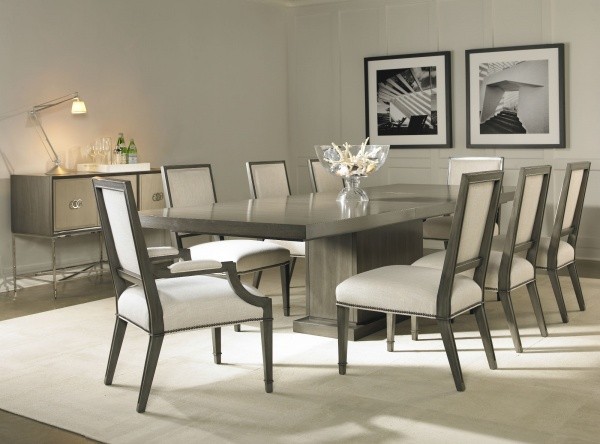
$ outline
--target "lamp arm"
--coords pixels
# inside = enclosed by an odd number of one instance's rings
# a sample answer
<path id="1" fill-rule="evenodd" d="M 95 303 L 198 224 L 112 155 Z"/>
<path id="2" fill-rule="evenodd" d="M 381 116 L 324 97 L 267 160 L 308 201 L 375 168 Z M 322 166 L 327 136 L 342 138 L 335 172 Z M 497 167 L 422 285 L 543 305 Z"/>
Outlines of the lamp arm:
<path id="1" fill-rule="evenodd" d="M 75 92 L 43 103 L 38 105 L 35 105 L 30 112 L 35 113 L 66 102 L 74 99 L 79 98 L 78 92 Z"/>
<path id="2" fill-rule="evenodd" d="M 32 118 L 41 131 L 47 143 L 51 150 L 54 157 L 52 160 L 55 165 L 58 166 L 61 164 L 60 159 L 58 155 L 50 141 L 38 117 L 36 108 L 34 108 L 30 113 Z M 66 99 L 69 100 L 71 99 Z M 58 102 L 61 103 L 63 102 Z M 49 105 L 52 106 L 54 105 Z M 41 108 L 44 109 L 46 108 Z"/>

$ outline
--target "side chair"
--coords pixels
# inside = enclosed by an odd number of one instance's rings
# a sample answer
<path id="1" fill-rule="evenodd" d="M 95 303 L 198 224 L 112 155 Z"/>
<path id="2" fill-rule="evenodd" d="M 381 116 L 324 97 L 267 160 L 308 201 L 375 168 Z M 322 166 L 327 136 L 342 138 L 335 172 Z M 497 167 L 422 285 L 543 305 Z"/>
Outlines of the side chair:
<path id="1" fill-rule="evenodd" d="M 270 299 L 261 295 L 255 288 L 242 285 L 238 278 L 235 263 L 206 260 L 178 262 L 170 266 L 172 278 L 156 279 L 153 274 L 130 182 L 116 179 L 92 179 L 111 272 L 116 294 L 116 322 L 104 381 L 107 386 L 112 383 L 126 328 L 130 323 L 149 334 L 149 341 L 137 405 L 137 413 L 145 411 L 165 334 L 203 328 L 212 328 L 214 363 L 221 364 L 221 326 L 252 321 L 260 322 L 265 389 L 268 394 L 273 390 L 272 355 L 272 304 Z M 226 279 L 204 274 L 225 273 Z"/>
<path id="2" fill-rule="evenodd" d="M 190 256 L 192 260 L 215 260 L 221 262 L 234 262 L 238 274 L 254 273 L 254 286 L 258 287 L 257 275 L 264 269 L 278 267 L 280 271 L 283 300 L 283 311 L 285 316 L 289 316 L 290 312 L 289 287 L 290 273 L 290 255 L 287 249 L 279 245 L 252 240 L 242 239 L 231 239 L 203 243 L 189 247 Z M 161 167 L 164 188 L 167 206 L 173 208 L 201 205 L 209 205 L 217 202 L 211 166 L 207 164 L 195 164 L 193 165 L 170 165 Z M 174 233 L 178 248 L 183 248 L 182 238 L 200 233 Z M 240 327 L 236 326 L 236 331 L 240 331 Z"/>
<path id="3" fill-rule="evenodd" d="M 504 162 L 504 157 L 450 157 L 448 164 L 448 169 L 447 184 L 456 186 L 460 185 L 462 174 L 483 171 L 503 170 Z M 438 240 L 443 241 L 446 247 L 449 238 L 452 221 L 452 215 L 427 218 L 423 223 L 423 239 Z M 495 234 L 498 234 L 498 225 L 495 228 Z M 499 218 L 499 213 L 496 221 L 498 224 Z"/>
<path id="4" fill-rule="evenodd" d="M 498 368 L 484 308 L 483 290 L 490 252 L 495 218 L 500 195 L 503 171 L 464 174 L 462 178 L 448 244 L 442 269 L 437 269 L 412 265 L 395 265 L 376 268 L 350 277 L 337 286 L 336 291 L 338 338 L 339 374 L 346 374 L 349 316 L 350 307 L 386 313 L 387 329 L 387 349 L 392 352 L 394 348 L 395 323 L 397 314 L 437 319 L 457 391 L 465 390 L 464 382 L 451 322 L 457 316 L 474 310 L 490 369 Z M 466 271 L 473 271 L 472 277 L 466 275 Z"/>
<path id="5" fill-rule="evenodd" d="M 543 221 L 551 170 L 550 166 L 521 167 L 514 197 L 512 212 L 506 235 L 494 237 L 485 282 L 485 289 L 496 292 L 502 304 L 515 349 L 520 354 L 523 350 L 511 297 L 511 293 L 516 289 L 525 285 L 528 291 L 541 335 L 545 338 L 548 334 L 537 287 L 535 270 L 537 254 Z M 426 256 L 416 261 L 413 265 L 442 269 L 444 262 L 444 252 L 440 251 Z M 413 339 L 417 340 L 418 328 L 414 324 Z"/>
<path id="6" fill-rule="evenodd" d="M 311 187 L 313 192 L 338 192 L 344 187 L 344 183 L 343 179 L 328 172 L 321 164 L 317 158 L 308 159 L 308 164 Z"/>
<path id="7" fill-rule="evenodd" d="M 285 161 L 262 161 L 258 162 L 246 162 L 246 166 L 249 184 L 251 199 L 275 197 L 285 197 L 291 194 Z M 291 258 L 290 273 L 290 279 L 293 272 L 297 258 L 301 257 L 304 258 L 306 254 L 306 247 L 304 242 L 274 239 L 265 239 L 265 242 L 276 244 L 289 250 Z"/>
<path id="8" fill-rule="evenodd" d="M 569 321 L 568 314 L 564 300 L 558 275 L 558 271 L 567 266 L 580 311 L 584 311 L 586 307 L 576 267 L 576 247 L 587 184 L 591 166 L 590 162 L 567 163 L 562 189 L 554 218 L 554 224 L 551 237 L 541 237 L 537 260 L 537 268 L 546 270 L 550 279 L 561 317 L 564 324 Z M 566 240 L 562 240 L 566 236 Z"/>

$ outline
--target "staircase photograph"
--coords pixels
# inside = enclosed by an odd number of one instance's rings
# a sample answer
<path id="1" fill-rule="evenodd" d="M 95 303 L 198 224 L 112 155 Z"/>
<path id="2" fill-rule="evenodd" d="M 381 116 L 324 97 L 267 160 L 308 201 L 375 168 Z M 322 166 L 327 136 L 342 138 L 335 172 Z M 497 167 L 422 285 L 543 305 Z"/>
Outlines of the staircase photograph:
<path id="1" fill-rule="evenodd" d="M 488 120 L 480 125 L 480 134 L 524 134 L 527 132 L 520 121 L 516 111 L 503 110 L 498 114 Z"/>

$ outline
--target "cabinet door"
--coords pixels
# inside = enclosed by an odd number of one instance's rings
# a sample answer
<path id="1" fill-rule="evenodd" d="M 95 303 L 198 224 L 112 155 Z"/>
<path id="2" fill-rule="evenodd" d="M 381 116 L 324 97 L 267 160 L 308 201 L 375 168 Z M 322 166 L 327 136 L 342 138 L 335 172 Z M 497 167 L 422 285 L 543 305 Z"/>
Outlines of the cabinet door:
<path id="1" fill-rule="evenodd" d="M 161 209 L 165 207 L 165 202 L 161 173 L 150 173 L 148 174 L 140 174 L 139 177 L 140 183 L 139 192 L 140 192 L 138 201 L 140 210 Z"/>
<path id="2" fill-rule="evenodd" d="M 74 178 L 72 179 L 57 179 L 53 181 L 53 192 L 54 232 L 97 227 L 99 225 L 95 198 L 91 178 Z"/>
<path id="3" fill-rule="evenodd" d="M 131 182 L 131 184 L 135 200 L 138 202 L 137 183 L 137 175 L 133 174 L 129 175 L 108 176 L 104 176 L 101 178 L 112 179 L 127 180 Z"/>

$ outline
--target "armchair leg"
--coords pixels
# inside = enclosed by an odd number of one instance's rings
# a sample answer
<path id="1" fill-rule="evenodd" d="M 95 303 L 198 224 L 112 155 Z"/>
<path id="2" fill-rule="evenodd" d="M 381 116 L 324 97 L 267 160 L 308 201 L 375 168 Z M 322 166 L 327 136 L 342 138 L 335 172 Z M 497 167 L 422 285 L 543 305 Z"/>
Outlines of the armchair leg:
<path id="1" fill-rule="evenodd" d="M 519 333 L 515 315 L 512 303 L 510 296 L 510 292 L 504 291 L 498 291 L 509 329 L 515 349 L 517 353 L 522 353 L 523 351 Z"/>
<path id="2" fill-rule="evenodd" d="M 143 374 L 137 406 L 137 412 L 141 413 L 145 412 L 148 399 L 160 352 L 164 336 L 150 336 L 147 354 Z"/>
<path id="3" fill-rule="evenodd" d="M 413 342 L 418 340 L 418 335 L 419 331 L 418 326 L 418 318 L 415 316 L 411 316 L 411 334 Z"/>
<path id="4" fill-rule="evenodd" d="M 221 364 L 221 327 L 216 327 L 212 329 L 212 340 L 213 346 L 214 364 Z"/>
<path id="5" fill-rule="evenodd" d="M 104 381 L 105 385 L 111 385 L 116 367 L 122 344 L 127 326 L 128 323 L 117 316 L 116 320 L 110 352 Z"/>
<path id="6" fill-rule="evenodd" d="M 482 305 L 473 310 L 474 312 L 484 347 L 489 366 L 491 370 L 497 369 L 497 364 L 491 336 L 487 319 L 486 313 L 483 305 Z"/>
<path id="7" fill-rule="evenodd" d="M 291 276 L 290 263 L 286 263 L 280 267 L 281 282 L 282 288 L 283 304 L 283 308 L 284 316 L 290 316 L 290 284 Z"/>
<path id="8" fill-rule="evenodd" d="M 265 390 L 268 394 L 273 392 L 273 320 L 263 320 L 260 324 L 263 359 L 264 375 Z"/>
<path id="9" fill-rule="evenodd" d="M 392 313 L 386 313 L 387 336 L 387 352 L 394 352 L 394 339 L 395 333 L 396 315 Z"/>
<path id="10" fill-rule="evenodd" d="M 337 305 L 337 317 L 338 339 L 338 357 L 339 375 L 346 375 L 347 357 L 348 333 L 349 321 L 349 308 Z"/>
<path id="11" fill-rule="evenodd" d="M 568 315 L 563 296 L 557 270 L 552 270 L 548 269 L 547 271 L 550 279 L 553 290 L 557 303 L 562 320 L 563 323 L 568 323 L 569 321 Z"/>
<path id="12" fill-rule="evenodd" d="M 580 311 L 585 311 L 586 307 L 580 283 L 576 266 L 574 262 L 572 264 L 568 265 L 568 269 L 572 283 L 574 288 L 578 303 Z"/>
<path id="13" fill-rule="evenodd" d="M 290 267 L 289 276 L 290 282 L 294 271 L 297 259 L 297 257 L 291 257 L 290 260 Z"/>
<path id="14" fill-rule="evenodd" d="M 540 300 L 536 282 L 534 281 L 526 285 L 529 294 L 536 318 L 540 332 L 543 337 L 547 337 L 548 335 L 547 329 L 543 312 Z"/>
<path id="15" fill-rule="evenodd" d="M 253 287 L 257 288 L 258 289 L 261 279 L 262 275 L 262 271 L 255 271 L 253 275 Z"/>
<path id="16" fill-rule="evenodd" d="M 445 319 L 443 320 L 438 320 L 438 324 L 440 329 L 445 349 L 447 355 L 457 391 L 464 391 L 465 387 L 458 355 L 455 341 L 450 321 Z"/>

